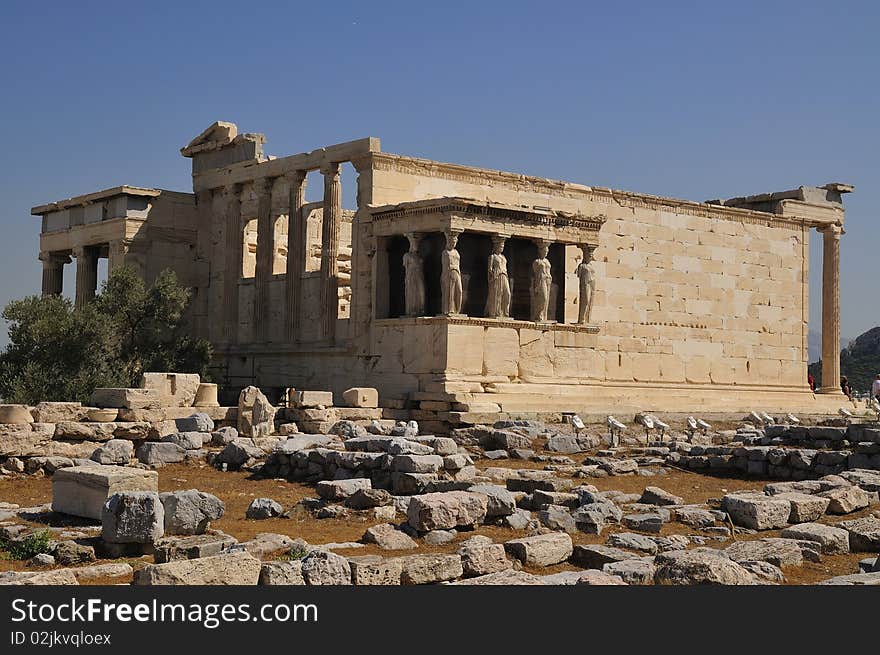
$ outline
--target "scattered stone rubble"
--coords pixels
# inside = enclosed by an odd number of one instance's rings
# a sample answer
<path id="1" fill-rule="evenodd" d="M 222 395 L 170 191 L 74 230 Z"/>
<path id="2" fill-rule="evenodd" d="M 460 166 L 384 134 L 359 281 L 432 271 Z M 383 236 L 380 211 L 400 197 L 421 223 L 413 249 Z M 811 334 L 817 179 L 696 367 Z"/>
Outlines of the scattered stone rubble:
<path id="1" fill-rule="evenodd" d="M 363 585 L 368 584 L 781 584 L 789 568 L 852 552 L 870 553 L 857 572 L 835 578 L 827 584 L 879 584 L 880 518 L 875 515 L 880 487 L 880 429 L 869 426 L 768 426 L 695 437 L 669 433 L 661 441 L 608 446 L 605 434 L 584 432 L 573 435 L 538 421 L 508 420 L 457 429 L 447 436 L 421 433 L 419 423 L 385 419 L 373 389 L 355 388 L 342 395 L 346 407 L 334 407 L 332 393 L 289 390 L 287 407 L 274 408 L 260 389 L 246 387 L 234 409 L 210 403 L 217 393 L 192 376 L 147 373 L 141 390 L 96 390 L 93 408 L 73 403 L 42 403 L 36 407 L 2 406 L 0 430 L 0 455 L 5 475 L 52 475 L 53 501 L 50 508 L 0 507 L 0 538 L 22 540 L 33 530 L 15 520 L 52 512 L 74 523 L 54 530 L 52 552 L 33 558 L 26 571 L 0 574 L 0 584 L 76 584 L 91 577 L 132 577 L 135 584 Z M 221 499 L 193 488 L 159 494 L 157 467 L 197 459 L 222 471 L 244 469 L 255 475 L 314 484 L 315 495 L 287 509 L 271 498 L 255 498 L 246 511 L 247 519 L 281 519 L 300 511 L 331 520 L 355 513 L 369 521 L 360 543 L 314 545 L 269 532 L 242 542 L 209 526 L 227 511 Z M 673 467 L 709 472 L 748 474 L 778 480 L 694 505 L 663 489 L 662 478 Z M 589 482 L 618 475 L 646 478 L 641 494 L 601 491 Z M 128 563 L 92 564 L 96 557 L 152 557 L 152 563 L 133 572 Z M 509 530 L 511 538 L 497 541 L 482 534 L 459 538 L 485 524 Z M 366 543 L 388 555 L 342 556 L 335 550 L 355 551 Z M 516 468 L 502 465 L 508 459 L 532 461 L 543 468 Z M 418 552 L 423 547 L 452 543 L 451 552 Z M 578 544 L 579 535 L 589 535 L 605 543 Z M 562 565 L 571 570 L 545 574 L 540 571 Z"/>

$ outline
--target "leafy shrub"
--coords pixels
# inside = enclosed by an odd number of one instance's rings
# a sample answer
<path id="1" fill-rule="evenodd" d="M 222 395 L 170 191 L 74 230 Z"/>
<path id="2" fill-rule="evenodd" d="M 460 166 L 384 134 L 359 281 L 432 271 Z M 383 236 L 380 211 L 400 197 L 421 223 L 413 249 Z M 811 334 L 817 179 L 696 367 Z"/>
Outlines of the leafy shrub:
<path id="1" fill-rule="evenodd" d="M 5 352 L 0 353 L 0 394 L 7 402 L 33 404 L 42 401 L 76 400 L 87 403 L 95 387 L 130 387 L 138 385 L 141 374 L 146 370 L 198 373 L 204 376 L 211 356 L 211 346 L 207 341 L 189 336 L 184 316 L 189 300 L 189 291 L 179 285 L 173 271 L 163 271 L 149 288 L 131 268 L 121 267 L 113 272 L 98 295 L 82 309 L 75 309 L 71 301 L 60 296 L 33 296 L 10 302 L 3 311 L 2 318 L 9 322 L 9 344 Z"/>
<path id="2" fill-rule="evenodd" d="M 39 554 L 48 553 L 50 549 L 50 534 L 49 530 L 42 530 L 31 534 L 20 540 L 0 542 L 0 548 L 8 553 L 9 557 L 16 560 L 28 560 Z"/>

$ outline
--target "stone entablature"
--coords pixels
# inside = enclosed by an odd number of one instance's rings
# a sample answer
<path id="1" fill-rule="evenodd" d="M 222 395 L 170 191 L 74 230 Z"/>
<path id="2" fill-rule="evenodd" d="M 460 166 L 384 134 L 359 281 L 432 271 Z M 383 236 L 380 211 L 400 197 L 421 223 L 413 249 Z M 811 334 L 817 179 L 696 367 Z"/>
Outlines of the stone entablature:
<path id="1" fill-rule="evenodd" d="M 434 230 L 466 230 L 509 237 L 517 236 L 563 243 L 598 245 L 598 232 L 605 221 L 604 215 L 590 216 L 573 215 L 535 207 L 515 207 L 494 203 L 481 203 L 477 200 L 465 198 L 440 198 L 369 208 L 373 218 L 375 236 L 380 236 Z"/>

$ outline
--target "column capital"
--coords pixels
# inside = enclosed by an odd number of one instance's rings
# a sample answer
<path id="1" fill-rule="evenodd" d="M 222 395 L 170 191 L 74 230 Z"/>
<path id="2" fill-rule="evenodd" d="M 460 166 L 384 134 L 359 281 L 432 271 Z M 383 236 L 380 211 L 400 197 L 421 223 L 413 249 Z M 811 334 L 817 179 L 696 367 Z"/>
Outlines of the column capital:
<path id="1" fill-rule="evenodd" d="M 595 250 L 598 246 L 586 243 L 582 243 L 577 245 L 582 252 L 584 257 L 584 258 L 588 258 L 592 259 Z"/>
<path id="2" fill-rule="evenodd" d="M 372 159 L 371 155 L 366 155 L 350 160 L 350 162 L 358 173 L 368 170 L 371 166 Z"/>
<path id="3" fill-rule="evenodd" d="M 502 234 L 496 233 L 491 235 L 491 240 L 493 245 L 498 244 L 504 245 L 509 237 Z"/>
<path id="4" fill-rule="evenodd" d="M 839 239 L 842 234 L 845 233 L 842 225 L 834 224 L 831 224 L 818 228 L 818 231 L 823 234 L 823 236 L 827 235 L 833 238 Z"/>
<path id="5" fill-rule="evenodd" d="M 283 176 L 290 184 L 295 185 L 303 184 L 306 180 L 308 171 L 298 169 L 294 170 L 285 172 Z"/>
<path id="6" fill-rule="evenodd" d="M 71 250 L 72 256 L 75 258 L 79 258 L 85 255 L 86 251 L 86 246 L 80 245 L 78 246 L 74 246 Z"/>
<path id="7" fill-rule="evenodd" d="M 271 195 L 272 190 L 277 179 L 277 177 L 271 177 L 267 176 L 265 177 L 255 178 L 253 181 L 254 192 L 259 196 L 266 196 Z"/>
<path id="8" fill-rule="evenodd" d="M 418 232 L 408 232 L 404 234 L 409 242 L 410 251 L 414 251 L 417 250 L 419 244 L 423 238 L 423 234 Z"/>
<path id="9" fill-rule="evenodd" d="M 240 192 L 241 188 L 241 184 L 237 183 L 231 183 L 223 186 L 219 188 L 221 192 L 224 196 L 229 196 L 236 195 Z"/>
<path id="10" fill-rule="evenodd" d="M 319 169 L 321 173 L 326 176 L 330 176 L 338 178 L 340 174 L 340 162 L 325 162 Z"/>
<path id="11" fill-rule="evenodd" d="M 71 258 L 69 254 L 62 252 L 41 251 L 38 256 L 39 260 L 45 263 L 62 264 L 66 264 L 71 262 Z"/>

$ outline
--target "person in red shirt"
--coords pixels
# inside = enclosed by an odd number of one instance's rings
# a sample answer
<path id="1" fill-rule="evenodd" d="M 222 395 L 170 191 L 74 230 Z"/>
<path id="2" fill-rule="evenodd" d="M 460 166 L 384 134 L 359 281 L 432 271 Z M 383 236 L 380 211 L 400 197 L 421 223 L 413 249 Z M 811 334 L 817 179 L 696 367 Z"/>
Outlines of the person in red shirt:
<path id="1" fill-rule="evenodd" d="M 814 378 L 811 373 L 808 373 L 808 384 L 811 390 L 811 391 L 815 391 L 815 382 Z"/>

